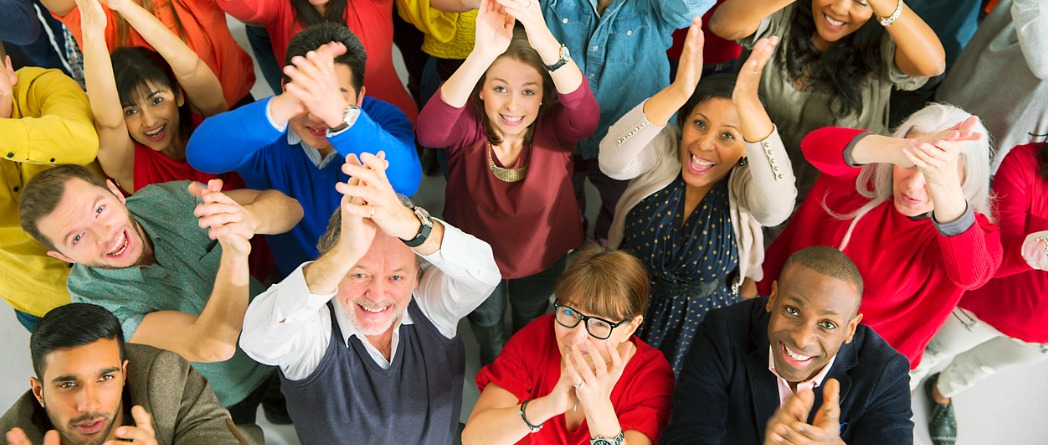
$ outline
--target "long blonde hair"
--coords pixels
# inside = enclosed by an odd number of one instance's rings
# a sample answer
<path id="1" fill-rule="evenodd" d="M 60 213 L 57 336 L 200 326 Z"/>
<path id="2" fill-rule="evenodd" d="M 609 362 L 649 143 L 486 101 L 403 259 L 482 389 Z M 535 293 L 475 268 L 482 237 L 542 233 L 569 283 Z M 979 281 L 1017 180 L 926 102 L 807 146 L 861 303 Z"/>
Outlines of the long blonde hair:
<path id="1" fill-rule="evenodd" d="M 973 130 L 981 136 L 976 140 L 962 142 L 960 154 L 963 158 L 964 172 L 961 187 L 966 200 L 972 210 L 983 215 L 992 221 L 991 202 L 989 191 L 991 149 L 987 129 L 979 121 Z M 865 164 L 856 180 L 856 192 L 871 200 L 852 212 L 841 214 L 830 209 L 827 205 L 825 196 L 822 206 L 827 213 L 838 219 L 852 219 L 840 249 L 844 248 L 857 222 L 872 209 L 893 197 L 893 164 L 887 163 Z M 933 103 L 909 116 L 893 133 L 893 137 L 904 138 L 911 131 L 928 133 L 946 130 L 968 118 L 972 115 L 957 107 L 947 104 Z"/>

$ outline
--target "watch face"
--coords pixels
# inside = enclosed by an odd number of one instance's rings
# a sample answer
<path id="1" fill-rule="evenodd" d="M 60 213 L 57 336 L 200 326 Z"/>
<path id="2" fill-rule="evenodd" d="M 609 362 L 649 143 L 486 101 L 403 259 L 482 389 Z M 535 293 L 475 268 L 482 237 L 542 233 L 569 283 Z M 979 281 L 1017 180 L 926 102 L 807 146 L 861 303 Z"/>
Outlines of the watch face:
<path id="1" fill-rule="evenodd" d="M 562 46 L 560 51 L 560 55 L 561 59 L 565 60 L 570 58 L 570 55 L 569 50 L 566 46 Z"/>

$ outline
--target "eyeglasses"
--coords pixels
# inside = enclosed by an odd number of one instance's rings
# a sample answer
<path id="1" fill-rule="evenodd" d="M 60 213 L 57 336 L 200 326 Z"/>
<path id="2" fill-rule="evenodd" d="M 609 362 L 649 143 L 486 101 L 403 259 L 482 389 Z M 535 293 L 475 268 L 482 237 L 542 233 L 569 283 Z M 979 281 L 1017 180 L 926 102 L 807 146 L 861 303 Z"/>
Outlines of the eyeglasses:
<path id="1" fill-rule="evenodd" d="M 627 320 L 614 323 L 610 321 L 597 317 L 584 315 L 575 309 L 571 307 L 554 302 L 555 320 L 564 327 L 569 328 L 575 328 L 581 321 L 585 322 L 585 327 L 588 334 L 597 339 L 603 340 L 608 339 L 615 328 L 627 322 Z"/>

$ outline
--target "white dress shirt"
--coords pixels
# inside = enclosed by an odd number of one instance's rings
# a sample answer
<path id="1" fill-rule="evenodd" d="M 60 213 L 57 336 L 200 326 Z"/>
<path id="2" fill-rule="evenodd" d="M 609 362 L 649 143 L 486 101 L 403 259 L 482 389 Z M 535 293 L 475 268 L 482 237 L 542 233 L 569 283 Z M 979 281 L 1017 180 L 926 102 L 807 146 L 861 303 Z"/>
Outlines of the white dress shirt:
<path id="1" fill-rule="evenodd" d="M 278 366 L 289 380 L 302 380 L 309 376 L 316 368 L 325 354 L 332 335 L 331 318 L 327 304 L 336 293 L 318 295 L 310 293 L 302 269 L 305 263 L 286 278 L 255 298 L 247 309 L 240 339 L 241 348 L 252 358 L 261 363 Z M 443 335 L 449 338 L 455 337 L 459 321 L 482 303 L 499 283 L 501 276 L 488 244 L 442 221 L 444 233 L 441 249 L 429 255 L 419 255 L 426 260 L 418 285 L 412 296 L 421 310 Z M 366 338 L 360 338 L 376 363 L 387 369 L 397 350 L 400 324 L 413 324 L 407 308 L 400 321 L 393 328 L 390 362 Z M 335 316 L 347 347 L 352 336 L 361 336 L 337 299 L 332 301 L 336 311 Z"/>

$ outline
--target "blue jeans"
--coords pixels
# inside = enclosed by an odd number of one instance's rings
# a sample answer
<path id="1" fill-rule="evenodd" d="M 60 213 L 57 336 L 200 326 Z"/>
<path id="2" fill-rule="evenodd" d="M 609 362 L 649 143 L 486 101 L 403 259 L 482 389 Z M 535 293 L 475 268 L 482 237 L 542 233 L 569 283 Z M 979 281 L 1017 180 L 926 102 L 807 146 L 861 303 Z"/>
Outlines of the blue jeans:
<path id="1" fill-rule="evenodd" d="M 522 278 L 502 280 L 486 300 L 468 316 L 473 331 L 478 342 L 481 361 L 482 365 L 490 363 L 496 358 L 506 341 L 503 322 L 508 299 L 511 305 L 513 332 L 517 331 L 534 319 L 545 313 L 557 279 L 565 269 L 567 256 L 564 256 L 547 269 L 536 274 Z"/>

